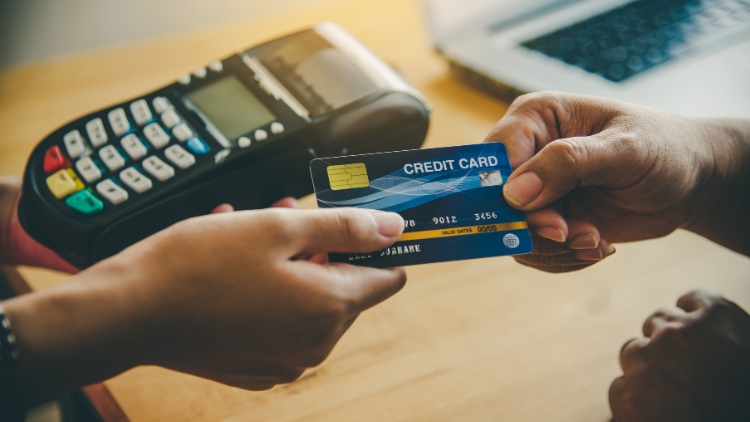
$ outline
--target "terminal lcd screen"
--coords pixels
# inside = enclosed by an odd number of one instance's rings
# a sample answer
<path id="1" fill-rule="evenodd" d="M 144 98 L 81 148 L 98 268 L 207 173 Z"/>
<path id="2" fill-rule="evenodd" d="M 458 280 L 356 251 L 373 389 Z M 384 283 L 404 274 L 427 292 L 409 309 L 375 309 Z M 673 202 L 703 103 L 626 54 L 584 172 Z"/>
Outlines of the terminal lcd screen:
<path id="1" fill-rule="evenodd" d="M 227 139 L 232 140 L 276 119 L 273 113 L 267 108 L 234 76 L 229 76 L 187 94 L 187 97 L 200 111 Z"/>

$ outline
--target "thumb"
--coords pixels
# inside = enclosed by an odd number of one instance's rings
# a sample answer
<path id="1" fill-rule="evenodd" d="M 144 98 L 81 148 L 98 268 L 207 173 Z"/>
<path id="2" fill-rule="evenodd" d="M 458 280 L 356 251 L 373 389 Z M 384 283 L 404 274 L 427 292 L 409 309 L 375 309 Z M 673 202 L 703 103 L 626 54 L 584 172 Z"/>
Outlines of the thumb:
<path id="1" fill-rule="evenodd" d="M 535 210 L 548 205 L 577 187 L 592 186 L 611 186 L 616 183 L 618 175 L 623 175 L 629 170 L 625 164 L 625 157 L 617 151 L 618 147 L 607 141 L 604 132 L 592 136 L 561 139 L 551 142 L 512 173 L 503 189 L 504 197 L 510 205 L 518 209 L 526 211 Z"/>
<path id="2" fill-rule="evenodd" d="M 404 230 L 404 222 L 400 215 L 395 213 L 353 208 L 340 208 L 336 209 L 323 209 L 301 213 L 295 223 L 298 228 L 295 232 L 298 236 L 292 246 L 295 254 L 304 254 L 308 255 L 329 252 L 338 252 L 361 253 L 374 251 L 385 248 L 396 242 Z"/>

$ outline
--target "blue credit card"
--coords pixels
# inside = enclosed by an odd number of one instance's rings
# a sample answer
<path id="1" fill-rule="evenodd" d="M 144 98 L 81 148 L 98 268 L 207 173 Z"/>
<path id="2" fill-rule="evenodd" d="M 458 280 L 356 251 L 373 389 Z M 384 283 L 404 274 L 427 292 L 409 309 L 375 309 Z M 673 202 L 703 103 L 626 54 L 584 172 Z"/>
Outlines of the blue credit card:
<path id="1" fill-rule="evenodd" d="M 484 143 L 472 145 L 324 158 L 311 160 L 310 169 L 319 208 L 350 207 L 368 208 L 400 213 L 405 222 L 404 234 L 394 245 L 381 251 L 351 254 L 329 253 L 329 261 L 383 268 L 439 262 L 531 253 L 532 242 L 523 213 L 510 207 L 504 199 L 502 192 L 503 184 L 512 171 L 505 146 L 500 143 Z"/>

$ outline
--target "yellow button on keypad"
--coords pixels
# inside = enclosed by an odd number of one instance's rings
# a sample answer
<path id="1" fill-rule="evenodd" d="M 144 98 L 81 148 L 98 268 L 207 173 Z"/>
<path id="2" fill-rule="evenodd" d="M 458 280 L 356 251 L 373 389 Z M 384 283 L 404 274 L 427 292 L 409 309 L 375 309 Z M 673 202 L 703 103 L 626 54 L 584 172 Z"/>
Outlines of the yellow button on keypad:
<path id="1" fill-rule="evenodd" d="M 53 174 L 46 179 L 47 185 L 51 192 L 57 199 L 61 199 L 71 194 L 84 188 L 84 185 L 76 175 L 72 169 L 63 169 Z"/>

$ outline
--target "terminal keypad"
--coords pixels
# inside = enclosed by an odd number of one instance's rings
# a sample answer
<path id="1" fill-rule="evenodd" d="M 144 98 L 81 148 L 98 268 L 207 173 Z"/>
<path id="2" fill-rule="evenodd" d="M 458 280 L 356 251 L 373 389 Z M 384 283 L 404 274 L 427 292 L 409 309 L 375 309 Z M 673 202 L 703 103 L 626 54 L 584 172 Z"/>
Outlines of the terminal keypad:
<path id="1" fill-rule="evenodd" d="M 57 199 L 63 201 L 68 208 L 84 216 L 92 216 L 105 211 L 108 207 L 117 206 L 154 189 L 158 183 L 168 183 L 176 176 L 175 168 L 185 170 L 196 164 L 196 156 L 207 154 L 212 149 L 205 141 L 200 139 L 167 98 L 159 96 L 151 99 L 138 99 L 126 105 L 109 110 L 104 117 L 93 118 L 79 128 L 70 130 L 63 135 L 59 144 L 51 146 L 45 151 L 43 167 L 49 192 Z"/>

